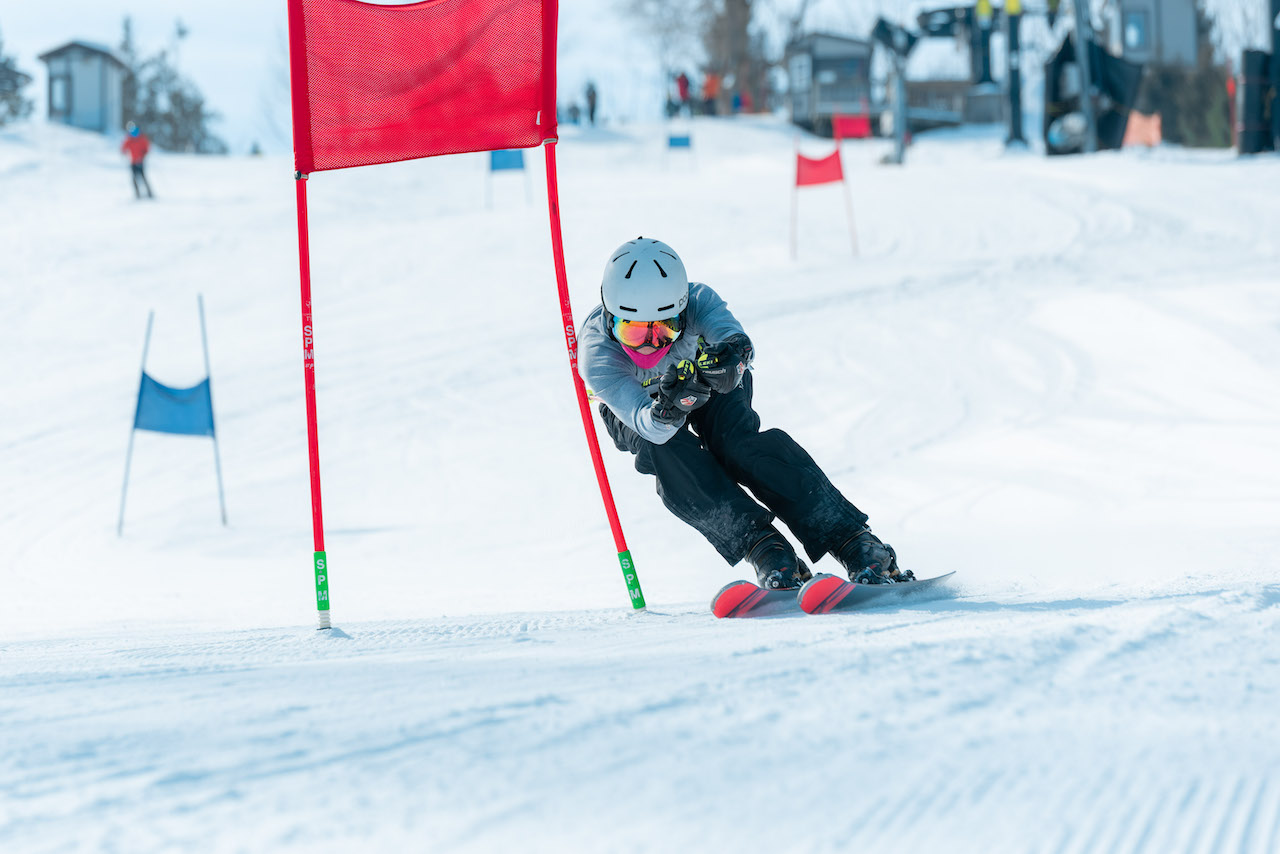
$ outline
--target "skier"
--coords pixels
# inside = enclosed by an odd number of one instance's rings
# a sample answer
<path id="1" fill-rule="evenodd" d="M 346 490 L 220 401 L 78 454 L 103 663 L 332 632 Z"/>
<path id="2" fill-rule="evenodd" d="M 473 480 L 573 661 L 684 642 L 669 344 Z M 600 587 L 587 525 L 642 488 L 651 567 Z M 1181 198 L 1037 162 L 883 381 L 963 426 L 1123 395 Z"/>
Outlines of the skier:
<path id="1" fill-rule="evenodd" d="M 127 125 L 127 135 L 121 146 L 121 152 L 129 154 L 133 185 L 136 199 L 142 198 L 139 182 L 146 188 L 147 198 L 154 199 L 153 193 L 144 171 L 144 162 L 150 147 L 148 138 L 143 134 L 135 123 L 131 121 Z"/>
<path id="2" fill-rule="evenodd" d="M 690 79 L 684 71 L 681 71 L 676 78 L 677 91 L 681 110 L 692 114 L 689 101 L 690 97 Z"/>
<path id="3" fill-rule="evenodd" d="M 596 123 L 597 91 L 594 82 L 588 82 L 585 91 L 585 98 L 587 105 L 587 111 L 589 122 L 594 127 Z"/>
<path id="4" fill-rule="evenodd" d="M 617 448 L 634 454 L 637 471 L 655 476 L 657 492 L 671 512 L 703 534 L 730 565 L 747 559 L 763 588 L 798 588 L 812 573 L 772 522 L 779 518 L 801 542 L 809 558 L 816 561 L 829 551 L 857 583 L 884 583 L 913 580 L 913 573 L 898 570 L 895 552 L 867 528 L 868 517 L 842 496 L 806 451 L 781 429 L 760 430 L 760 418 L 752 407 L 752 343 L 721 297 L 706 284 L 689 282 L 681 259 L 668 244 L 642 237 L 620 245 L 606 263 L 601 290 L 602 301 L 585 320 L 580 335 L 579 371 L 600 405 L 601 416 Z M 743 487 L 750 489 L 765 507 L 749 496 Z"/>

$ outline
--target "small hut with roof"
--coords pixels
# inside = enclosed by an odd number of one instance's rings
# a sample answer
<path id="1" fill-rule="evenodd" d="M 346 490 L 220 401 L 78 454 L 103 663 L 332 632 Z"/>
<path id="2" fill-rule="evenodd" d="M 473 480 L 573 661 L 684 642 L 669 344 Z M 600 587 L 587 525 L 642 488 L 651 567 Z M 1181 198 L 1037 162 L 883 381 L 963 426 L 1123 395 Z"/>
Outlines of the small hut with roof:
<path id="1" fill-rule="evenodd" d="M 76 40 L 46 52 L 38 57 L 48 68 L 47 108 L 49 121 L 103 133 L 116 133 L 123 127 L 122 107 L 124 78 L 128 67 L 110 48 L 94 43 Z"/>

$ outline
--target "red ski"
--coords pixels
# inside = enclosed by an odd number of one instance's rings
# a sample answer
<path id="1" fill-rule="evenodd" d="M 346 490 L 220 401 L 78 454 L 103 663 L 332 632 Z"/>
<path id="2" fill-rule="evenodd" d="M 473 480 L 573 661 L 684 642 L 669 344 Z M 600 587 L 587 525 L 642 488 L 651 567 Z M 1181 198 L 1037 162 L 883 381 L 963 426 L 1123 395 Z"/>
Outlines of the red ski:
<path id="1" fill-rule="evenodd" d="M 734 618 L 765 616 L 798 611 L 797 589 L 785 589 L 767 590 L 749 581 L 741 580 L 732 582 L 721 589 L 712 600 L 711 607 L 712 613 L 718 618 Z"/>
<path id="2" fill-rule="evenodd" d="M 878 605 L 914 596 L 933 587 L 935 593 L 938 583 L 953 576 L 954 572 L 932 578 L 898 583 L 874 584 L 855 584 L 833 575 L 823 574 L 816 575 L 801 588 L 797 598 L 799 607 L 808 614 L 823 614 Z"/>

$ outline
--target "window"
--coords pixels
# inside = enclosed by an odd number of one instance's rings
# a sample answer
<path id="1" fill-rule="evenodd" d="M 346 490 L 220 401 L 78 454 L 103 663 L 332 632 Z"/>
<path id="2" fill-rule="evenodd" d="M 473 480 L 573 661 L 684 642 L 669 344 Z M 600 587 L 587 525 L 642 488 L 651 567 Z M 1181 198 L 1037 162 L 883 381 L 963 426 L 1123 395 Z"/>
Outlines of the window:
<path id="1" fill-rule="evenodd" d="M 789 79 L 791 91 L 806 91 L 810 88 L 812 80 L 812 66 L 810 56 L 802 53 L 792 56 L 789 65 Z"/>
<path id="2" fill-rule="evenodd" d="M 65 114 L 69 112 L 69 79 L 65 76 L 55 76 L 50 79 L 50 111 L 58 114 Z"/>
<path id="3" fill-rule="evenodd" d="M 1124 14 L 1123 36 L 1125 51 L 1144 51 L 1150 48 L 1149 36 L 1149 20 L 1147 11 L 1131 11 Z"/>

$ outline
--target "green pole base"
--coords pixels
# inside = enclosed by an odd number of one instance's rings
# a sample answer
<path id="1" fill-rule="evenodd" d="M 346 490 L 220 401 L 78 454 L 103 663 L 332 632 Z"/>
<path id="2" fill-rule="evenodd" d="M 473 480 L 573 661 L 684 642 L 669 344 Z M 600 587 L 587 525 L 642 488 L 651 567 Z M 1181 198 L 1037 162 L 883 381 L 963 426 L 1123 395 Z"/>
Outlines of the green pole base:
<path id="1" fill-rule="evenodd" d="M 618 553 L 619 560 L 633 608 L 637 610 L 641 610 L 647 607 L 629 550 Z"/>
<path id="2" fill-rule="evenodd" d="M 318 625 L 318 629 L 331 629 L 327 562 L 325 551 L 315 551 L 314 556 L 314 563 Z"/>

